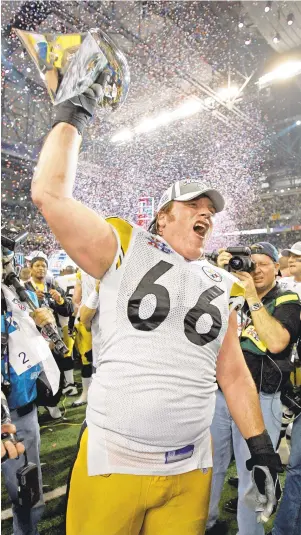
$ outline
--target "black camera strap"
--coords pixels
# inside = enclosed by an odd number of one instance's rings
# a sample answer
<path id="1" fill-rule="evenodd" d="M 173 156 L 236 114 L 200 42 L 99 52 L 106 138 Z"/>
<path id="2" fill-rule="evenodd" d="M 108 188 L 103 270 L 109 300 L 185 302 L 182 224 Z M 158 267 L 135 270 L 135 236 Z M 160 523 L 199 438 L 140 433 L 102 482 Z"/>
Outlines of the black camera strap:
<path id="1" fill-rule="evenodd" d="M 4 317 L 4 333 L 1 329 L 1 358 L 4 362 L 4 367 L 5 377 L 3 378 L 3 382 L 4 386 L 10 386 L 10 377 L 9 354 L 9 333 L 8 322 L 7 305 L 5 297 L 1 288 L 1 310 Z"/>

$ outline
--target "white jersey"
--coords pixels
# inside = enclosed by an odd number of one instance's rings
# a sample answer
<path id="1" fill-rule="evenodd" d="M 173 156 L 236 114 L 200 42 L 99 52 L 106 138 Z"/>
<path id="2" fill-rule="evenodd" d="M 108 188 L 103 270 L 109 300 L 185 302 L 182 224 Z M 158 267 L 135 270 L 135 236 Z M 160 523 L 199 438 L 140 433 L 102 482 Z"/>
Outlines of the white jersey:
<path id="1" fill-rule="evenodd" d="M 76 280 L 81 284 L 82 294 L 81 300 L 81 304 L 85 304 L 85 303 L 95 287 L 96 279 L 89 275 L 81 269 L 77 272 L 76 276 Z"/>
<path id="2" fill-rule="evenodd" d="M 56 277 L 55 282 L 66 294 L 66 297 L 72 298 L 76 281 L 76 273 L 72 274 L 69 274 Z M 62 328 L 69 324 L 69 317 L 64 317 L 60 315 L 59 314 L 59 319 L 60 325 Z"/>
<path id="3" fill-rule="evenodd" d="M 300 301 L 301 299 L 301 282 L 294 281 L 294 277 L 283 277 L 278 280 L 279 283 L 281 288 L 285 290 L 290 290 L 298 294 L 299 296 Z"/>
<path id="4" fill-rule="evenodd" d="M 72 298 L 74 292 L 74 288 L 76 283 L 76 273 L 72 273 L 74 274 L 69 274 L 63 275 L 56 277 L 55 282 L 59 287 L 63 289 L 66 294 L 67 297 L 71 297 Z"/>
<path id="5" fill-rule="evenodd" d="M 215 407 L 216 373 L 216 359 L 228 326 L 229 310 L 241 307 L 244 301 L 244 288 L 232 274 L 213 266 L 207 261 L 188 262 L 161 239 L 119 218 L 108 218 L 120 243 L 116 261 L 101 281 L 99 294 L 100 362 L 89 389 L 87 413 L 88 435 L 88 474 L 123 473 L 157 475 L 177 474 L 200 468 L 212 467 L 210 428 Z"/>
<path id="6" fill-rule="evenodd" d="M 97 368 L 99 364 L 100 342 L 100 338 L 99 313 L 99 297 L 98 300 L 95 314 L 91 322 L 92 347 L 92 363 L 95 368 Z M 95 309 L 94 298 L 94 290 L 92 295 L 90 295 L 85 303 L 82 303 L 92 310 Z"/>

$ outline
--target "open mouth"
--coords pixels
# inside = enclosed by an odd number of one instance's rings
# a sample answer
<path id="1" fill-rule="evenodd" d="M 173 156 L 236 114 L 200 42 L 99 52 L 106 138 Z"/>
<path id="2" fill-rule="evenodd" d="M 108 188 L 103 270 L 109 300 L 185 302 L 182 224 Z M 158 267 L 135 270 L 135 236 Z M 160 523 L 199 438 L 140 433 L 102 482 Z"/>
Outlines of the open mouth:
<path id="1" fill-rule="evenodd" d="M 194 226 L 193 227 L 194 232 L 201 238 L 204 238 L 206 234 L 208 229 L 207 225 L 204 224 L 200 222 L 196 222 Z"/>

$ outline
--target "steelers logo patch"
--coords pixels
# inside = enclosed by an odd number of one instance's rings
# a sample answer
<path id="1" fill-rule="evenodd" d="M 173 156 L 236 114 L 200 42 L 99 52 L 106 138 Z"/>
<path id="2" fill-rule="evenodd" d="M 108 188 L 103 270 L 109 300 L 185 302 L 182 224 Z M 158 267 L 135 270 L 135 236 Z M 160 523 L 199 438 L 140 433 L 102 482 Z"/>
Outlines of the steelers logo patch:
<path id="1" fill-rule="evenodd" d="M 221 282 L 222 280 L 222 276 L 212 268 L 207 266 L 203 266 L 202 269 L 205 274 L 212 280 L 215 282 Z"/>

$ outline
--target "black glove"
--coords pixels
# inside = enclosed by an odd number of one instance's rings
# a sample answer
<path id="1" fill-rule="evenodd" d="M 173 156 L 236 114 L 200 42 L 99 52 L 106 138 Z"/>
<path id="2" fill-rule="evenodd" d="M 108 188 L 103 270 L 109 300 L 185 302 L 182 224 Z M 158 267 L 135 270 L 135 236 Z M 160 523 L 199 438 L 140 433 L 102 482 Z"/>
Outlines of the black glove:
<path id="1" fill-rule="evenodd" d="M 266 522 L 276 509 L 279 500 L 281 496 L 281 488 L 277 474 L 283 472 L 280 456 L 275 452 L 270 438 L 266 430 L 259 435 L 247 439 L 247 443 L 251 454 L 251 458 L 245 462 L 248 470 L 252 471 L 252 485 L 244 497 L 245 502 L 258 513 L 257 522 Z"/>
<path id="2" fill-rule="evenodd" d="M 73 97 L 57 105 L 56 108 L 55 118 L 52 126 L 54 127 L 57 123 L 64 122 L 73 125 L 78 131 L 81 136 L 85 128 L 93 116 L 98 103 L 103 99 L 104 93 L 103 88 L 108 81 L 111 75 L 108 71 L 104 70 L 99 76 L 95 82 L 82 94 Z"/>

